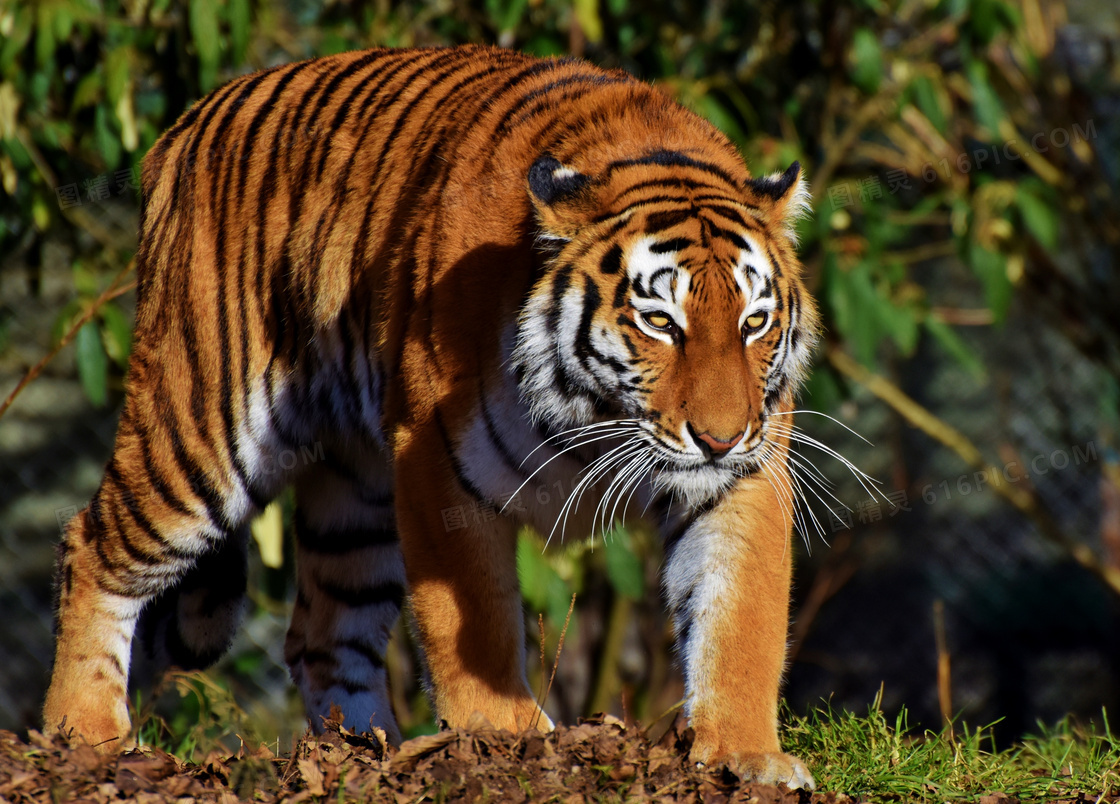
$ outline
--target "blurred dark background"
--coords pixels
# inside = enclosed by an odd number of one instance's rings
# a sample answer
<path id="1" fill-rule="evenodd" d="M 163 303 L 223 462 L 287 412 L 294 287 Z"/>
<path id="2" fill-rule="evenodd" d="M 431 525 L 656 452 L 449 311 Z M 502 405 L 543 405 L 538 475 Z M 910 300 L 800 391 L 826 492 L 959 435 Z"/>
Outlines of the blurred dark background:
<path id="1" fill-rule="evenodd" d="M 801 415 L 799 425 L 882 482 L 874 498 L 834 458 L 812 448 L 801 451 L 836 485 L 830 511 L 809 495 L 821 532 L 807 527 L 798 570 L 787 700 L 796 712 L 822 701 L 862 712 L 881 690 L 883 707 L 935 729 L 947 714 L 994 728 L 1002 742 L 1068 715 L 1091 721 L 1120 706 L 1120 272 L 1120 14 L 1112 0 L 786 0 L 779 2 L 588 0 L 414 0 L 406 2 L 207 0 L 0 0 L 0 400 L 67 338 L 0 420 L 0 729 L 35 727 L 51 659 L 51 564 L 61 524 L 90 498 L 112 446 L 128 350 L 133 278 L 126 270 L 136 242 L 136 168 L 145 151 L 189 104 L 231 76 L 296 59 L 361 47 L 490 42 L 542 55 L 573 54 L 656 83 L 724 130 L 740 147 L 753 173 L 770 173 L 800 159 L 812 184 L 815 211 L 800 232 L 808 280 L 822 307 L 827 332 L 803 406 L 836 418 Z M 535 534 L 524 533 L 520 553 L 534 680 L 540 676 L 538 614 L 550 671 L 573 593 L 577 596 L 549 705 L 565 721 L 601 709 L 650 723 L 682 695 L 656 590 L 660 556 L 652 533 L 632 527 L 605 544 L 571 544 L 545 555 Z M 300 708 L 279 654 L 291 598 L 290 561 L 269 568 L 256 561 L 251 582 L 252 612 L 230 656 L 209 676 L 181 679 L 166 715 L 173 727 L 197 724 L 201 710 L 235 721 L 242 736 L 272 740 L 302 729 Z M 398 716 L 409 733 L 432 728 L 406 632 L 400 629 L 391 662 Z M 277 527 L 261 526 L 261 542 L 276 549 Z"/>

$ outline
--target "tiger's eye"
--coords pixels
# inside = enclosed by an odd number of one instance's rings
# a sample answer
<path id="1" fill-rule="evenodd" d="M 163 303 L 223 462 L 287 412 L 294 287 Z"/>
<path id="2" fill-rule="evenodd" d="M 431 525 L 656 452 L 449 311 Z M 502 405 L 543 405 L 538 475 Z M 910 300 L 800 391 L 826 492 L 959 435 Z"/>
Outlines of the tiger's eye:
<path id="1" fill-rule="evenodd" d="M 747 317 L 743 329 L 745 334 L 752 334 L 763 328 L 768 319 L 767 313 L 757 313 Z"/>
<path id="2" fill-rule="evenodd" d="M 644 321 L 653 328 L 659 330 L 666 330 L 674 327 L 674 320 L 669 316 L 660 312 L 651 312 L 643 315 Z"/>

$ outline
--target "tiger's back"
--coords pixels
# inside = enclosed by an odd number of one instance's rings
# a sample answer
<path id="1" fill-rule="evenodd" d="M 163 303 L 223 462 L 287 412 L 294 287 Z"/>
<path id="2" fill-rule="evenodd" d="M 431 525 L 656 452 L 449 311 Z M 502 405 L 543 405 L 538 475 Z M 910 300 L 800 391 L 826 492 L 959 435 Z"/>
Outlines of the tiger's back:
<path id="1" fill-rule="evenodd" d="M 125 694 L 132 633 L 143 607 L 166 616 L 156 629 L 167 662 L 203 665 L 225 649 L 240 612 L 246 525 L 286 484 L 296 484 L 299 589 L 285 653 L 312 716 L 338 703 L 358 728 L 378 723 L 397 738 L 386 689 L 384 658 L 388 636 L 407 593 L 412 602 L 440 716 L 461 724 L 477 709 L 501 726 L 526 727 L 540 714 L 524 682 L 524 637 L 513 552 L 518 519 L 545 527 L 566 513 L 561 500 L 451 530 L 442 512 L 463 504 L 505 506 L 526 481 L 602 468 L 587 485 L 609 496 L 616 482 L 659 510 L 670 545 L 701 543 L 716 521 L 775 535 L 753 548 L 767 578 L 743 624 L 764 647 L 757 682 L 747 682 L 739 738 L 725 725 L 699 730 L 704 762 L 736 754 L 748 772 L 812 782 L 798 762 L 779 758 L 773 722 L 787 611 L 789 510 L 772 502 L 790 482 L 782 477 L 784 438 L 763 436 L 767 415 L 788 411 L 816 331 L 812 305 L 802 290 L 788 229 L 799 176 L 751 180 L 733 146 L 711 126 L 634 78 L 574 61 L 539 60 L 491 47 L 351 53 L 284 66 L 237 79 L 196 104 L 152 149 L 144 163 L 136 338 L 117 444 L 100 490 L 67 531 L 60 561 L 59 646 L 45 716 L 49 726 L 65 717 L 91 740 L 128 734 Z M 686 664 L 726 640 L 701 624 L 702 560 L 676 549 L 665 580 Z M 708 718 L 712 662 L 692 672 L 693 720 Z M 322 450 L 321 462 L 286 467 L 280 457 L 313 444 Z M 692 306 L 733 322 L 732 334 L 704 330 Z M 572 425 L 587 428 L 588 437 L 568 451 L 555 437 Z M 733 395 L 717 399 L 718 378 L 732 379 Z M 674 388 L 691 388 L 675 413 Z M 740 681 L 714 682 L 717 698 Z"/>

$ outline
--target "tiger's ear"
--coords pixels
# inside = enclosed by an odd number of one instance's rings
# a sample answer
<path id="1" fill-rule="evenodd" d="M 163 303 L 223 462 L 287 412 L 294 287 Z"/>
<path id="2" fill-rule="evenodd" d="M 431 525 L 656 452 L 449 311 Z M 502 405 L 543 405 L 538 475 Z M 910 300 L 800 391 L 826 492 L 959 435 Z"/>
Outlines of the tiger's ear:
<path id="1" fill-rule="evenodd" d="M 563 164 L 549 154 L 543 154 L 533 163 L 528 173 L 528 187 L 545 238 L 568 240 L 590 219 L 594 200 L 588 190 L 591 178 Z"/>
<path id="2" fill-rule="evenodd" d="M 749 200 L 755 203 L 769 216 L 770 220 L 780 226 L 795 244 L 797 222 L 811 211 L 811 198 L 807 183 L 803 177 L 800 163 L 796 160 L 785 172 L 747 180 L 747 190 L 752 197 Z"/>

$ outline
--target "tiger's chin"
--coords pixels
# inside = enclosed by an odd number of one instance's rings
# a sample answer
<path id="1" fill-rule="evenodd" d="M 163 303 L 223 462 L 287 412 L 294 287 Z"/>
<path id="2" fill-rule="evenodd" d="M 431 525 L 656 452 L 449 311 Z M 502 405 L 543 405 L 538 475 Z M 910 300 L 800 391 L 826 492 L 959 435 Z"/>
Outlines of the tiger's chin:
<path id="1" fill-rule="evenodd" d="M 677 501 L 689 508 L 702 507 L 717 499 L 730 489 L 743 473 L 732 468 L 705 464 L 700 466 L 680 468 L 663 468 L 654 474 L 653 483 L 656 490 L 668 493 Z"/>

